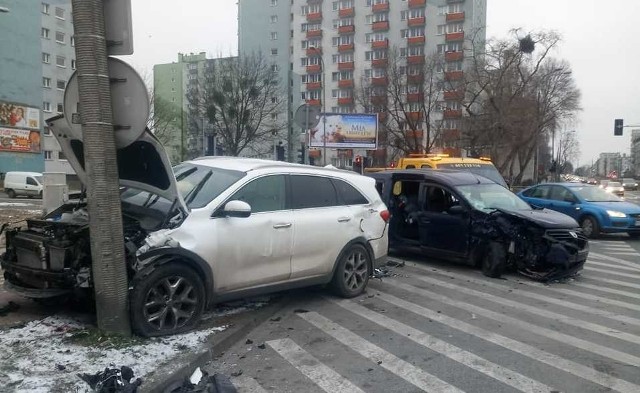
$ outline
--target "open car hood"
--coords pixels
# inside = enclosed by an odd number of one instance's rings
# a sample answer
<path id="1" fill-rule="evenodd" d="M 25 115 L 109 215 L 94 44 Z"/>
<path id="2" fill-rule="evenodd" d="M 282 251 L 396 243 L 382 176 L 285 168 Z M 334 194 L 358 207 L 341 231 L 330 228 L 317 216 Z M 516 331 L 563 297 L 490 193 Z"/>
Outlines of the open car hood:
<path id="1" fill-rule="evenodd" d="M 188 210 L 182 197 L 178 191 L 177 184 L 169 159 L 162 145 L 149 130 L 145 129 L 144 133 L 136 141 L 125 147 L 117 149 L 117 162 L 120 185 L 149 192 L 162 197 L 182 207 L 185 212 Z M 59 143 L 66 158 L 78 176 L 79 180 L 86 186 L 87 182 L 87 176 L 84 158 L 83 142 L 72 135 L 63 114 L 45 120 Z"/>
<path id="2" fill-rule="evenodd" d="M 521 210 L 501 210 L 503 211 L 530 221 L 546 229 L 574 229 L 580 226 L 572 217 L 556 211 L 548 209 L 542 209 L 540 210 L 529 210 L 525 211 Z"/>

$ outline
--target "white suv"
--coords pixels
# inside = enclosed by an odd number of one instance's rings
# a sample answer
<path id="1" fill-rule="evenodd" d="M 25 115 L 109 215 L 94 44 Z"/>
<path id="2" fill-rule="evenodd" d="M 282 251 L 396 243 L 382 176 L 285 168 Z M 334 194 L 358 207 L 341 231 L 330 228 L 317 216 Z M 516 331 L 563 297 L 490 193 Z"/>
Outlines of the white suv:
<path id="1" fill-rule="evenodd" d="M 389 214 L 376 189 L 374 179 L 346 171 L 263 160 L 223 157 L 205 158 L 187 162 L 163 171 L 168 161 L 156 139 L 149 132 L 137 142 L 144 154 L 128 151 L 128 157 L 146 161 L 138 163 L 128 162 L 131 168 L 152 168 L 153 172 L 121 169 L 123 219 L 129 280 L 132 324 L 138 334 L 149 336 L 182 332 L 196 325 L 205 307 L 215 302 L 309 285 L 328 284 L 341 296 L 352 297 L 362 293 L 374 268 L 384 263 L 388 247 L 387 226 Z M 83 289 L 92 294 L 91 265 L 85 205 L 76 203 L 63 206 L 43 219 L 29 219 L 27 229 L 15 228 L 7 231 L 7 251 L 1 258 L 7 286 L 24 295 L 33 297 L 60 296 Z M 67 156 L 81 179 L 87 175 L 70 150 Z M 151 146 L 162 154 L 158 156 L 148 153 Z M 47 249 L 53 243 L 56 249 Z"/>

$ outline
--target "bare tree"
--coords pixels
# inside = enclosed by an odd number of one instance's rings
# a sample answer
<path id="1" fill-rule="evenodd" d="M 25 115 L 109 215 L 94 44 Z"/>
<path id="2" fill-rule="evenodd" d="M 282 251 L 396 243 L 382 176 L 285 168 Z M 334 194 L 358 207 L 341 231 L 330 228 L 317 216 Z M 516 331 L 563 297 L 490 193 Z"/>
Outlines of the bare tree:
<path id="1" fill-rule="evenodd" d="M 272 149 L 271 143 L 286 125 L 286 119 L 281 119 L 285 99 L 275 65 L 271 64 L 261 53 L 236 57 L 215 59 L 205 71 L 205 84 L 187 95 L 187 100 L 197 113 L 202 115 L 214 129 L 221 146 L 227 155 L 238 156 L 246 149 L 253 155 Z"/>
<path id="2" fill-rule="evenodd" d="M 564 129 L 560 132 L 556 157 L 557 173 L 568 173 L 572 172 L 573 168 L 572 162 L 578 158 L 580 153 L 580 144 L 575 131 Z"/>

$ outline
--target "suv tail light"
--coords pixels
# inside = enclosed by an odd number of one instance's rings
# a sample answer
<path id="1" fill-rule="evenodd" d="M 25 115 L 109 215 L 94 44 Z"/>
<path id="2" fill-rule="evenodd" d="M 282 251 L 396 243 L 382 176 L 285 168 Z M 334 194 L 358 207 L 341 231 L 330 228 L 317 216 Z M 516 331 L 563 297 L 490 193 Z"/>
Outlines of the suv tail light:
<path id="1" fill-rule="evenodd" d="M 384 210 L 380 212 L 380 214 L 381 218 L 386 222 L 388 222 L 390 218 L 390 212 L 388 210 Z"/>

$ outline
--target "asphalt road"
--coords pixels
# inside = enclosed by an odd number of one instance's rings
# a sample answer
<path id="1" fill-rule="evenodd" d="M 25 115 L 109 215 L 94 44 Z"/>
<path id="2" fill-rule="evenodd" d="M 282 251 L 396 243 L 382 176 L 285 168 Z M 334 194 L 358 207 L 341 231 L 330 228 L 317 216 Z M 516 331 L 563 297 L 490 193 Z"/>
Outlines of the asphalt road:
<path id="1" fill-rule="evenodd" d="M 544 285 L 516 275 L 509 275 L 502 279 L 489 279 L 476 270 L 416 257 L 397 256 L 393 259 L 406 261 L 406 266 L 393 269 L 397 276 L 372 281 L 366 295 L 350 300 L 337 299 L 321 289 L 292 292 L 290 305 L 253 331 L 205 369 L 210 373 L 220 372 L 230 375 L 239 392 L 414 392 L 421 391 L 444 392 L 600 392 L 605 391 L 640 392 L 640 242 L 620 234 L 591 242 L 591 253 L 585 269 L 579 277 L 566 283 Z"/>

